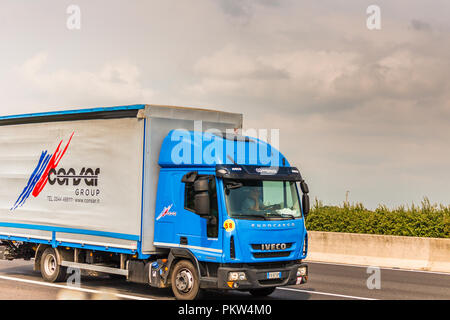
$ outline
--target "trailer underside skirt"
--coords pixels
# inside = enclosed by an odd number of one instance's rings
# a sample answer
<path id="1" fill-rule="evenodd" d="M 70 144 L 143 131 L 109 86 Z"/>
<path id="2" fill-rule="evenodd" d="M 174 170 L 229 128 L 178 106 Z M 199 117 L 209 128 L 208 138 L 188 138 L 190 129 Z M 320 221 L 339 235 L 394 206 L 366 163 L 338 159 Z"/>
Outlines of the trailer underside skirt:
<path id="1" fill-rule="evenodd" d="M 106 273 L 111 274 L 115 274 L 119 275 L 128 276 L 128 270 L 103 266 L 90 264 L 79 263 L 67 261 L 61 261 L 61 266 L 73 268 L 79 268 L 77 269 L 87 270 Z"/>

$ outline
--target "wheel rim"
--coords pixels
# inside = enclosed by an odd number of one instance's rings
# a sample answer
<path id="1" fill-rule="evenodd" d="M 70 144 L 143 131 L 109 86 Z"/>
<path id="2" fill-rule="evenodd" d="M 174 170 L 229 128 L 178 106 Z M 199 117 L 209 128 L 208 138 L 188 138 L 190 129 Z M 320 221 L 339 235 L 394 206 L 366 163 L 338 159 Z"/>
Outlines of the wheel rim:
<path id="1" fill-rule="evenodd" d="M 46 274 L 51 275 L 52 275 L 56 272 L 57 264 L 55 256 L 51 254 L 48 254 L 45 258 L 44 263 L 44 267 Z"/>
<path id="2" fill-rule="evenodd" d="M 193 275 L 190 270 L 186 269 L 181 269 L 177 274 L 175 283 L 176 285 L 177 290 L 182 293 L 187 293 L 191 291 L 193 287 L 194 283 L 194 279 Z"/>

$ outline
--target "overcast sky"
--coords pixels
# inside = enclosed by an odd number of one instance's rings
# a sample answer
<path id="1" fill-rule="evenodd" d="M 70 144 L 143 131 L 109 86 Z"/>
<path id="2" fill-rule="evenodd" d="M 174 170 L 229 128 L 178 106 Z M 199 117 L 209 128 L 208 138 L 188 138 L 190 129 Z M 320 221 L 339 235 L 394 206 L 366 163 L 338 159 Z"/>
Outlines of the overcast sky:
<path id="1" fill-rule="evenodd" d="M 390 206 L 417 203 L 426 195 L 434 202 L 450 204 L 450 5 L 449 0 L 435 1 L 357 1 L 241 0 L 81 1 L 57 1 L 0 0 L 0 115 L 141 103 L 192 106 L 243 113 L 245 128 L 280 129 L 281 149 L 293 165 L 299 167 L 310 186 L 312 197 L 317 197 L 327 204 L 342 204 L 346 191 L 350 191 L 350 202 L 360 201 L 371 209 L 381 203 Z M 369 30 L 366 25 L 368 5 L 377 4 L 381 10 L 381 30 Z M 81 11 L 80 29 L 70 30 L 67 26 L 69 5 L 77 5 Z"/>

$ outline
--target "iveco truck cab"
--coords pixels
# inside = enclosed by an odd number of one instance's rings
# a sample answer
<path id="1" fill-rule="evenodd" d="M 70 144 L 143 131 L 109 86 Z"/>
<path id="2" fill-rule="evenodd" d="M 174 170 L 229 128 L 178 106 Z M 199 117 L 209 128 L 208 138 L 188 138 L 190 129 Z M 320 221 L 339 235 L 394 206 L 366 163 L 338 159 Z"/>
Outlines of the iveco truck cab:
<path id="1" fill-rule="evenodd" d="M 194 297 L 198 292 L 195 288 L 197 280 L 199 288 L 207 288 L 231 290 L 247 290 L 255 296 L 264 296 L 273 292 L 277 286 L 301 284 L 307 281 L 307 267 L 302 261 L 307 255 L 307 235 L 304 219 L 309 210 L 308 188 L 297 168 L 291 167 L 287 159 L 268 143 L 255 138 L 231 134 L 218 134 L 190 131 L 171 131 L 163 142 L 159 160 L 160 172 L 157 196 L 157 202 L 155 226 L 155 246 L 169 249 L 187 257 L 194 265 L 174 269 L 173 285 L 180 296 L 184 294 Z"/>

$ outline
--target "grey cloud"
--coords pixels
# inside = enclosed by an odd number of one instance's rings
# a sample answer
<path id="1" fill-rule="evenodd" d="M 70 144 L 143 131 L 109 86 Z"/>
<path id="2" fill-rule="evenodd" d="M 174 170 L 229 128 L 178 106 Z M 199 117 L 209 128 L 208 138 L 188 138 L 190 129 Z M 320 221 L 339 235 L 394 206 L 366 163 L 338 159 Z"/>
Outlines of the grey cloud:
<path id="1" fill-rule="evenodd" d="M 249 1 L 243 0 L 216 0 L 218 1 L 221 8 L 226 14 L 236 17 L 249 17 L 251 14 L 251 7 Z"/>
<path id="2" fill-rule="evenodd" d="M 257 0 L 258 3 L 262 5 L 276 7 L 280 7 L 283 2 L 283 0 Z"/>
<path id="3" fill-rule="evenodd" d="M 364 47 L 364 43 L 344 51 L 316 50 L 300 50 L 280 53 L 266 52 L 251 53 L 225 48 L 202 60 L 198 81 L 195 86 L 202 87 L 201 91 L 207 96 L 239 97 L 242 92 L 254 95 L 257 100 L 277 100 L 283 104 L 286 110 L 295 110 L 301 113 L 311 113 L 334 112 L 357 108 L 367 101 L 380 98 L 418 103 L 420 105 L 426 103 L 428 108 L 441 109 L 445 110 L 450 94 L 450 76 L 446 70 L 450 69 L 450 63 L 446 57 L 450 54 L 450 49 L 428 39 L 414 43 L 409 42 L 386 48 Z M 366 51 L 379 50 L 377 54 L 365 55 Z M 229 82 L 236 85 L 225 85 Z"/>
<path id="4" fill-rule="evenodd" d="M 271 80 L 280 79 L 286 80 L 290 79 L 290 77 L 289 73 L 285 70 L 278 69 L 268 66 L 259 66 L 261 67 L 248 76 L 250 77 L 248 78 L 264 79 L 268 80 L 273 79 Z"/>
<path id="5" fill-rule="evenodd" d="M 417 31 L 423 31 L 428 32 L 432 30 L 431 25 L 427 23 L 420 20 L 414 19 L 412 20 L 411 20 L 410 24 L 413 29 Z"/>
<path id="6" fill-rule="evenodd" d="M 240 18 L 244 18 L 248 19 L 252 16 L 254 12 L 255 6 L 260 5 L 268 7 L 279 7 L 282 1 L 278 0 L 215 0 L 218 1 L 221 9 L 227 14 L 234 17 Z"/>

